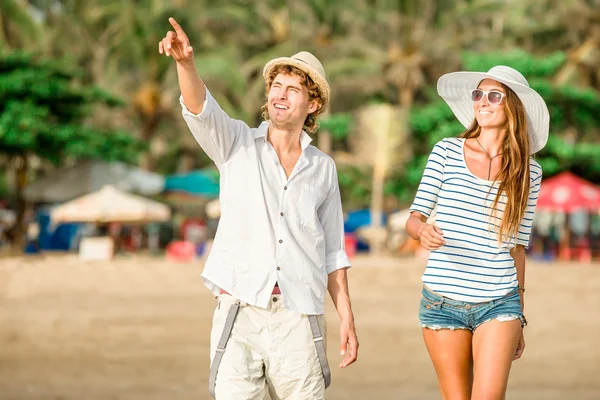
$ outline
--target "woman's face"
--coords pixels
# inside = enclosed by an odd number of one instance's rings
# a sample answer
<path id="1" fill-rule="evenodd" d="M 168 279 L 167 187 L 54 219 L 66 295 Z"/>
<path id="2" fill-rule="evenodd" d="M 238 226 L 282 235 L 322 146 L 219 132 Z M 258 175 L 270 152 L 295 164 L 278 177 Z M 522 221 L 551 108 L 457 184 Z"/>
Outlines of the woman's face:
<path id="1" fill-rule="evenodd" d="M 506 92 L 501 83 L 491 79 L 485 79 L 479 84 L 478 89 L 472 93 L 473 106 L 476 120 L 481 128 L 501 128 L 506 126 L 507 118 L 505 110 L 506 98 Z"/>

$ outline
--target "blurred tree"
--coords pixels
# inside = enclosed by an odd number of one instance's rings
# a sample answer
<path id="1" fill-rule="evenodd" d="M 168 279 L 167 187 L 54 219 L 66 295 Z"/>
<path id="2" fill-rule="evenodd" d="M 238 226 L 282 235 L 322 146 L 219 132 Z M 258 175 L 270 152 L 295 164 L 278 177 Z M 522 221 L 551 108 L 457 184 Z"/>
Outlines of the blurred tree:
<path id="1" fill-rule="evenodd" d="M 184 127 L 177 113 L 177 102 L 178 86 L 174 75 L 173 60 L 158 53 L 158 43 L 171 28 L 168 22 L 169 15 L 176 18 L 184 25 L 193 15 L 185 11 L 192 2 L 182 0 L 166 1 L 135 0 L 91 2 L 80 0 L 34 0 L 50 29 L 41 49 L 45 55 L 71 60 L 86 69 L 91 82 L 110 90 L 127 99 L 128 107 L 120 114 L 113 113 L 112 118 L 118 118 L 121 125 L 135 131 L 142 140 L 149 144 L 148 151 L 140 160 L 143 167 L 155 169 L 158 157 L 166 152 L 171 143 L 171 136 L 177 138 Z M 64 38 L 78 38 L 65 42 Z"/>
<path id="2" fill-rule="evenodd" d="M 40 24 L 36 21 L 31 12 L 26 1 L 16 0 L 0 0 L 0 51 L 6 48 L 11 49 L 20 49 L 38 39 L 41 32 Z"/>
<path id="3" fill-rule="evenodd" d="M 154 169 L 156 160 L 166 143 L 156 143 L 156 133 L 161 122 L 173 119 L 172 108 L 166 105 L 176 97 L 174 86 L 172 91 L 166 84 L 167 74 L 173 63 L 171 59 L 158 54 L 158 43 L 170 28 L 167 17 L 174 16 L 184 23 L 187 19 L 182 8 L 178 7 L 182 1 L 124 0 L 91 4 L 70 0 L 71 6 L 67 10 L 80 21 L 79 25 L 89 33 L 85 36 L 95 36 L 95 46 L 90 49 L 95 82 L 105 87 L 119 85 L 123 90 L 119 90 L 120 94 L 129 98 L 130 108 L 139 128 L 139 137 L 145 142 L 150 144 L 148 153 L 141 160 L 142 166 L 148 169 Z M 63 28 L 68 28 L 68 24 L 62 24 Z"/>
<path id="4" fill-rule="evenodd" d="M 355 165 L 366 165 L 372 168 L 371 180 L 372 184 L 371 201 L 371 226 L 369 231 L 365 233 L 371 247 L 372 254 L 376 255 L 380 253 L 387 235 L 387 230 L 381 224 L 384 207 L 384 188 L 386 179 L 394 169 L 403 169 L 405 163 L 411 156 L 411 150 L 408 141 L 409 132 L 405 124 L 408 117 L 403 114 L 408 111 L 401 107 L 396 107 L 389 104 L 374 104 L 362 108 L 358 116 L 358 126 L 352 139 L 354 143 L 353 152 Z"/>
<path id="5" fill-rule="evenodd" d="M 362 0 L 307 0 L 303 1 L 245 0 L 212 1 L 208 0 L 0 0 L 0 14 L 8 14 L 6 4 L 16 4 L 36 21 L 42 21 L 45 28 L 36 48 L 53 57 L 72 60 L 87 71 L 86 79 L 128 99 L 129 106 L 124 112 L 96 113 L 94 121 L 110 120 L 146 139 L 153 151 L 150 165 L 165 173 L 203 166 L 209 162 L 185 128 L 177 102 L 178 88 L 172 60 L 158 54 L 155 46 L 170 27 L 166 18 L 171 15 L 178 19 L 192 40 L 199 72 L 223 108 L 233 117 L 255 124 L 260 120 L 260 106 L 264 100 L 263 65 L 271 58 L 307 50 L 317 55 L 324 64 L 333 92 L 331 114 L 324 117 L 316 142 L 325 151 L 349 151 L 359 109 L 373 101 L 391 104 L 410 111 L 415 154 L 407 170 L 393 169 L 386 180 L 385 193 L 407 201 L 411 197 L 434 138 L 457 135 L 462 129 L 436 95 L 434 82 L 444 73 L 461 69 L 470 61 L 460 59 L 464 50 L 472 53 L 471 60 L 485 60 L 491 50 L 501 55 L 497 60 L 535 70 L 530 75 L 542 91 L 549 84 L 555 106 L 552 112 L 554 134 L 569 140 L 575 154 L 585 158 L 594 147 L 577 150 L 580 142 L 595 140 L 594 118 L 585 103 L 594 97 L 574 95 L 566 85 L 598 88 L 600 59 L 598 47 L 600 0 Z M 346 205 L 368 205 L 371 189 L 370 171 L 348 165 L 340 167 L 340 179 Z M 547 172 L 565 167 L 566 154 L 556 158 L 540 152 L 540 158 L 547 157 Z M 424 121 L 428 118 L 441 122 L 437 125 Z M 20 27 L 15 20 L 8 20 L 11 26 Z M 538 54 L 540 58 L 533 59 L 528 54 Z M 417 130 L 428 126 L 426 134 Z M 559 127 L 555 122 L 569 120 Z"/>
<path id="6" fill-rule="evenodd" d="M 144 146 L 126 132 L 110 130 L 92 126 L 85 120 L 92 112 L 92 104 L 102 104 L 113 107 L 122 104 L 119 100 L 96 87 L 78 84 L 76 74 L 47 61 L 41 61 L 25 54 L 13 54 L 0 59 L 0 144 L 0 153 L 11 160 L 16 177 L 17 222 L 11 230 L 14 245 L 22 249 L 25 231 L 23 224 L 26 205 L 22 195 L 22 190 L 25 186 L 32 158 L 36 157 L 57 164 L 70 160 L 85 158 L 96 158 L 134 162 Z"/>

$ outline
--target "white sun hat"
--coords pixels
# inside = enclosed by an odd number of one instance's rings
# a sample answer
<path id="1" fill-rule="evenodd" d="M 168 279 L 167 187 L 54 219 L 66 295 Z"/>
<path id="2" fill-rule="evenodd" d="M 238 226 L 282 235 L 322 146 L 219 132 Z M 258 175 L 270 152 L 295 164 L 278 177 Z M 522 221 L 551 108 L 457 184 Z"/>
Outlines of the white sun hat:
<path id="1" fill-rule="evenodd" d="M 439 78 L 437 85 L 438 94 L 446 101 L 461 124 L 467 128 L 472 124 L 475 117 L 473 105 L 470 94 L 472 90 L 477 88 L 480 82 L 485 79 L 491 79 L 503 83 L 515 92 L 524 106 L 529 127 L 530 147 L 530 153 L 533 154 L 541 150 L 548 140 L 550 115 L 546 104 L 541 96 L 529 86 L 528 82 L 520 72 L 508 66 L 495 66 L 487 72 L 457 72 L 446 74 Z"/>
<path id="2" fill-rule="evenodd" d="M 281 57 L 273 59 L 266 64 L 263 70 L 263 75 L 266 80 L 274 68 L 280 65 L 290 65 L 298 68 L 307 74 L 316 84 L 321 94 L 324 103 L 322 107 L 321 112 L 325 111 L 328 106 L 331 92 L 329 84 L 327 81 L 324 69 L 320 61 L 312 54 L 306 51 L 302 51 L 290 57 Z"/>

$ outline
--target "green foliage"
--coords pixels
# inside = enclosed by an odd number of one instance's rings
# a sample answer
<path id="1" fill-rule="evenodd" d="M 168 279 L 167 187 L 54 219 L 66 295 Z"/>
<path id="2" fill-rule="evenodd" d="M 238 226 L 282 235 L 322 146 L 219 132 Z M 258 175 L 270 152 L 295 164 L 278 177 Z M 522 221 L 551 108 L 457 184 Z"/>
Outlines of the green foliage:
<path id="1" fill-rule="evenodd" d="M 6 174 L 7 173 L 4 172 L 0 173 L 0 198 L 2 198 L 8 195 L 9 194 L 9 190 L 8 183 L 6 178 Z"/>
<path id="2" fill-rule="evenodd" d="M 371 186 L 372 172 L 355 166 L 347 165 L 340 165 L 338 168 L 338 178 L 343 201 L 344 208 L 350 210 L 368 207 L 371 196 Z"/>
<path id="3" fill-rule="evenodd" d="M 121 100 L 96 87 L 84 86 L 77 83 L 77 73 L 69 71 L 54 63 L 36 60 L 32 55 L 15 54 L 0 58 L 0 73 L 3 77 L 0 81 L 0 151 L 5 154 L 22 156 L 32 154 L 59 164 L 67 157 L 84 158 L 96 158 L 134 162 L 140 152 L 144 147 L 129 134 L 122 131 L 113 132 L 109 130 L 91 126 L 85 119 L 92 114 L 94 105 L 116 106 L 122 104 Z"/>
<path id="4" fill-rule="evenodd" d="M 338 140 L 342 140 L 346 138 L 350 132 L 353 122 L 354 122 L 352 116 L 348 113 L 338 113 L 332 115 L 327 118 L 320 120 L 319 130 L 327 130 L 331 134 L 334 139 Z"/>
<path id="5" fill-rule="evenodd" d="M 524 75 L 528 79 L 531 77 L 543 77 L 547 78 L 552 77 L 568 58 L 564 52 L 556 52 L 540 57 L 535 57 L 531 54 L 519 49 L 508 52 L 480 53 L 473 53 L 467 52 L 462 55 L 462 60 L 464 69 L 470 71 L 487 71 L 494 66 L 499 65 L 505 65 L 516 69 Z"/>

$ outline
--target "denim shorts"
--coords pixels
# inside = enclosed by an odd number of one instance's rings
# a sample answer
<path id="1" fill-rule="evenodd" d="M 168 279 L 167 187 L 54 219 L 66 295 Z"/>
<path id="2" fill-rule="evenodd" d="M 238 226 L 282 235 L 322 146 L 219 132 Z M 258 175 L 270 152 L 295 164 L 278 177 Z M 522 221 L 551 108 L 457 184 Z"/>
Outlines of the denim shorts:
<path id="1" fill-rule="evenodd" d="M 458 301 L 440 295 L 423 286 L 422 297 L 420 302 L 419 317 L 422 327 L 434 330 L 447 329 L 465 329 L 473 331 L 482 324 L 491 320 L 496 319 L 502 322 L 510 321 L 518 319 L 523 323 L 523 314 L 521 310 L 520 295 L 516 289 L 505 296 L 501 298 L 485 302 L 477 303 Z"/>

